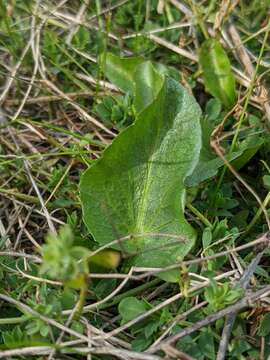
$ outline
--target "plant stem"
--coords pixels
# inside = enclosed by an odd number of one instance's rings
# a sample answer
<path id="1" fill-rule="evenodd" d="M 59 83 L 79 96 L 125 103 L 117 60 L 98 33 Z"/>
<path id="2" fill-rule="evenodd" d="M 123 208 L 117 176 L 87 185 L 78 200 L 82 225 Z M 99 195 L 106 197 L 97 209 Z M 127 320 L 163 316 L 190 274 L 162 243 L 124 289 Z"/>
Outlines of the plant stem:
<path id="1" fill-rule="evenodd" d="M 245 234 L 249 233 L 252 228 L 256 223 L 260 217 L 262 213 L 262 208 L 260 207 L 257 211 L 255 215 L 251 221 L 248 225 L 246 229 Z M 266 195 L 265 199 L 263 203 L 263 207 L 264 205 L 265 209 L 270 201 L 270 192 L 268 192 L 267 197 Z"/>
<path id="2" fill-rule="evenodd" d="M 209 35 L 207 29 L 205 25 L 204 20 L 201 16 L 201 12 L 199 11 L 197 7 L 193 2 L 193 0 L 191 0 L 187 1 L 189 2 L 192 9 L 196 16 L 196 19 L 201 30 L 206 40 L 209 39 Z"/>
<path id="3" fill-rule="evenodd" d="M 260 65 L 264 50 L 268 37 L 270 29 L 270 21 L 269 21 L 267 26 L 266 31 L 263 42 L 261 47 L 260 52 L 256 66 L 253 76 L 251 80 L 250 85 L 247 92 L 245 101 L 239 120 L 233 139 L 231 145 L 229 152 L 229 155 L 233 154 L 232 153 L 235 149 L 237 140 L 240 130 L 241 127 L 245 117 L 247 109 L 252 93 L 255 83 L 258 71 Z M 215 191 L 215 198 L 218 191 L 222 183 L 227 170 L 227 166 L 224 166 L 220 177 Z"/>
<path id="4" fill-rule="evenodd" d="M 24 201 L 36 204 L 39 204 L 38 198 L 34 196 L 21 193 L 15 190 L 0 188 L 0 193 L 1 193 L 16 197 L 17 198 Z"/>
<path id="5" fill-rule="evenodd" d="M 270 20 L 269 20 L 262 45 L 256 66 L 253 76 L 251 80 L 250 86 L 248 90 L 245 102 L 243 108 L 234 137 L 232 141 L 231 147 L 230 150 L 230 154 L 234 151 L 241 126 L 246 114 L 247 107 L 254 87 L 257 75 L 261 61 L 263 54 L 265 46 L 266 45 L 270 29 Z"/>
<path id="6" fill-rule="evenodd" d="M 27 321 L 30 318 L 27 316 L 22 316 L 18 317 L 4 318 L 0 318 L 0 325 L 17 324 Z"/>
<path id="7" fill-rule="evenodd" d="M 212 225 L 208 219 L 198 210 L 189 203 L 186 204 L 186 205 L 189 210 L 196 216 L 200 219 L 202 223 L 206 225 L 207 227 L 211 227 Z"/>
<path id="8" fill-rule="evenodd" d="M 161 280 L 159 279 L 155 279 L 153 280 L 148 282 L 142 285 L 135 288 L 129 290 L 119 295 L 114 297 L 113 301 L 109 303 L 101 304 L 98 308 L 99 310 L 108 308 L 117 304 L 118 303 L 124 298 L 129 296 L 133 296 L 141 293 L 145 290 L 149 288 L 158 284 Z"/>
<path id="9" fill-rule="evenodd" d="M 83 283 L 80 289 L 79 300 L 76 306 L 76 312 L 74 316 L 74 319 L 79 319 L 83 309 L 85 303 L 88 286 L 88 282 L 87 275 L 86 276 L 85 274 Z"/>

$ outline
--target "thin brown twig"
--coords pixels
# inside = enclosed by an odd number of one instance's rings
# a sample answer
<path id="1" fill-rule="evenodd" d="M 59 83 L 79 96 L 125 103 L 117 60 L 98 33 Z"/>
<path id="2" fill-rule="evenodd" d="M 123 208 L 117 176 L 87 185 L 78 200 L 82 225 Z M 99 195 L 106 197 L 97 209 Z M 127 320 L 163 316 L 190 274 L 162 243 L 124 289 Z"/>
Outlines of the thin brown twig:
<path id="1" fill-rule="evenodd" d="M 85 335 L 81 334 L 74 330 L 66 327 L 53 319 L 47 317 L 34 310 L 29 306 L 7 295 L 0 293 L 0 299 L 15 306 L 23 312 L 40 319 L 46 323 L 57 328 L 62 331 L 78 338 L 87 342 L 88 344 L 89 339 Z"/>
<path id="2" fill-rule="evenodd" d="M 90 122 L 110 135 L 114 137 L 116 136 L 115 133 L 114 133 L 101 123 L 90 115 L 82 108 L 57 87 L 56 85 L 46 78 L 44 72 L 42 71 L 43 78 L 44 80 L 44 84 L 59 95 L 60 95 L 72 105 L 84 119 Z"/>
<path id="3" fill-rule="evenodd" d="M 103 336 L 103 339 L 107 339 L 120 333 L 134 325 L 150 316 L 163 308 L 180 299 L 184 296 L 181 292 L 177 294 L 164 301 L 157 305 L 153 308 L 145 312 L 134 319 L 129 321 L 123 325 L 107 333 Z M 208 281 L 203 282 L 199 285 L 192 287 L 188 290 L 188 294 L 201 289 L 210 284 L 210 280 L 206 280 Z M 235 271 L 234 271 L 227 273 L 216 276 L 215 279 L 218 280 L 225 278 L 229 275 L 229 276 L 235 273 Z M 93 337 L 96 341 L 100 337 Z"/>
<path id="4" fill-rule="evenodd" d="M 179 360 L 195 360 L 194 358 L 181 351 L 170 345 L 165 345 L 162 350 L 165 352 L 167 358 L 168 356 L 171 358 Z"/>
<path id="5" fill-rule="evenodd" d="M 98 80 L 96 79 L 92 76 L 77 72 L 76 75 L 78 79 L 83 80 L 93 85 L 97 85 L 105 89 L 115 92 L 122 92 L 118 87 L 111 83 L 107 81 L 102 80 Z"/>
<path id="6" fill-rule="evenodd" d="M 228 32 L 231 37 L 234 47 L 234 51 L 233 51 L 239 59 L 246 71 L 246 72 L 250 78 L 253 78 L 255 71 L 254 67 L 251 61 L 248 53 L 243 45 L 239 34 L 232 22 L 231 21 L 228 27 Z M 268 121 L 270 121 L 270 109 L 269 94 L 267 90 L 264 85 L 259 85 L 256 90 L 259 102 L 261 101 L 263 107 Z"/>
<path id="7" fill-rule="evenodd" d="M 86 12 L 88 5 L 89 7 L 90 0 L 84 0 L 84 1 L 81 6 L 77 12 L 76 17 L 76 19 L 80 21 L 84 20 L 85 16 L 85 12 Z M 77 25 L 73 25 L 70 30 L 67 36 L 66 40 L 66 44 L 68 44 L 69 45 L 72 41 L 73 38 L 79 29 L 79 26 Z"/>
<path id="8" fill-rule="evenodd" d="M 34 61 L 34 67 L 30 81 L 26 90 L 23 98 L 17 110 L 13 116 L 12 117 L 12 121 L 15 121 L 18 117 L 23 109 L 26 101 L 29 96 L 35 81 L 36 76 L 38 71 L 39 64 L 38 61 L 38 57 L 36 56 L 39 48 L 40 42 L 40 28 L 36 28 L 36 15 L 38 8 L 40 4 L 40 0 L 37 0 L 36 3 L 33 13 L 31 27 L 31 43 L 32 53 Z"/>
<path id="9" fill-rule="evenodd" d="M 60 353 L 65 354 L 74 354 L 75 353 L 85 355 L 89 354 L 106 355 L 111 355 L 124 360 L 161 360 L 162 358 L 156 355 L 147 354 L 143 352 L 141 353 L 129 350 L 118 348 L 111 346 L 89 347 L 73 347 L 69 349 L 61 344 L 60 343 L 59 348 Z M 5 350 L 0 352 L 0 358 L 6 359 L 12 356 L 24 356 L 28 355 L 32 356 L 37 355 L 47 355 L 51 353 L 53 347 L 45 346 L 31 346 L 33 347 L 28 347 L 17 349 Z"/>
<path id="10" fill-rule="evenodd" d="M 59 95 L 50 95 L 48 96 L 42 96 L 31 98 L 27 98 L 25 102 L 25 104 L 33 104 L 46 103 L 63 100 L 63 96 Z M 89 90 L 87 91 L 77 92 L 65 93 L 65 95 L 69 97 L 71 99 L 75 99 L 79 97 L 91 97 L 96 93 L 93 91 Z M 20 104 L 21 100 L 15 99 L 9 99 L 5 100 L 5 105 L 8 106 L 14 106 Z"/>
<path id="11" fill-rule="evenodd" d="M 263 297 L 267 296 L 270 292 L 270 284 L 261 289 L 249 294 L 234 304 L 204 318 L 193 325 L 181 331 L 177 334 L 170 337 L 156 347 L 151 350 L 151 354 L 161 349 L 165 345 L 174 343 L 182 338 L 195 332 L 206 326 L 207 326 L 228 315 L 232 313 L 239 312 L 245 308 L 254 306 L 254 302 L 258 300 Z"/>
<path id="12" fill-rule="evenodd" d="M 237 314 L 237 312 L 233 312 L 227 316 L 222 333 L 221 339 L 216 360 L 224 360 L 226 356 L 227 349 L 229 342 L 230 337 L 233 327 Z M 251 262 L 242 275 L 240 280 L 239 281 L 236 285 L 236 286 L 240 286 L 242 289 L 246 290 L 252 276 L 263 255 L 264 251 L 264 250 L 260 252 L 256 255 L 256 256 Z"/>
<path id="13" fill-rule="evenodd" d="M 42 259 L 39 257 L 34 255 L 28 254 L 22 252 L 8 251 L 0 251 L 0 256 L 5 256 L 20 257 L 25 258 L 31 260 L 36 263 L 42 263 Z"/>
<path id="14" fill-rule="evenodd" d="M 7 82 L 2 93 L 0 97 L 0 105 L 4 101 L 16 77 L 16 75 L 23 61 L 33 42 L 33 36 L 36 36 L 35 32 L 32 32 L 29 40 L 22 52 L 22 53 L 18 61 L 12 70 Z M 39 26 L 36 31 L 40 31 L 50 16 L 59 8 L 65 4 L 68 0 L 61 0 L 55 7 L 55 8 L 50 11 L 48 15 L 44 18 L 42 22 Z"/>
<path id="15" fill-rule="evenodd" d="M 161 342 L 169 333 L 180 321 L 184 319 L 193 312 L 196 311 L 201 308 L 208 304 L 207 300 L 202 302 L 192 307 L 188 310 L 181 314 L 177 315 L 168 327 L 162 334 L 159 338 L 155 340 L 155 342 L 151 345 L 147 351 L 148 352 L 149 352 L 161 343 Z"/>
<path id="16" fill-rule="evenodd" d="M 270 229 L 270 221 L 268 213 L 262 201 L 257 193 L 242 177 L 234 168 L 225 157 L 219 145 L 219 141 L 217 137 L 213 137 L 210 142 L 211 146 L 215 151 L 219 157 L 223 160 L 224 164 L 228 167 L 231 172 L 245 187 L 254 197 L 257 201 L 264 214 L 269 231 Z"/>
<path id="17" fill-rule="evenodd" d="M 57 234 L 57 232 L 53 222 L 51 219 L 50 215 L 42 197 L 42 196 L 34 179 L 31 173 L 29 164 L 27 160 L 24 160 L 24 165 L 29 178 L 34 189 L 36 193 L 40 203 L 42 210 L 47 221 L 48 225 L 49 228 L 52 233 Z"/>
<path id="18" fill-rule="evenodd" d="M 190 260 L 182 261 L 176 264 L 169 266 L 165 268 L 158 268 L 152 269 L 148 272 L 140 276 L 138 276 L 138 279 L 142 279 L 150 275 L 155 275 L 155 274 L 174 269 L 178 268 L 181 266 L 185 266 L 202 263 L 206 261 L 213 260 L 220 257 L 230 254 L 230 253 L 239 251 L 262 244 L 264 243 L 269 245 L 269 238 L 268 233 L 265 233 L 265 234 L 261 236 L 257 239 L 248 243 L 239 246 L 232 249 L 226 250 L 223 251 L 210 256 L 207 256 Z M 134 271 L 138 271 L 139 269 L 134 267 Z M 141 269 L 144 273 L 147 269 Z"/>
<path id="19" fill-rule="evenodd" d="M 126 284 L 130 278 L 133 272 L 133 268 L 131 268 L 129 272 L 123 281 L 107 296 L 103 299 L 95 303 L 85 306 L 84 305 L 83 312 L 83 313 L 87 313 L 88 312 L 92 309 L 96 308 L 102 304 L 106 302 L 116 295 L 116 294 L 120 292 L 121 290 Z M 72 310 L 66 310 L 62 312 L 66 315 L 71 314 Z"/>

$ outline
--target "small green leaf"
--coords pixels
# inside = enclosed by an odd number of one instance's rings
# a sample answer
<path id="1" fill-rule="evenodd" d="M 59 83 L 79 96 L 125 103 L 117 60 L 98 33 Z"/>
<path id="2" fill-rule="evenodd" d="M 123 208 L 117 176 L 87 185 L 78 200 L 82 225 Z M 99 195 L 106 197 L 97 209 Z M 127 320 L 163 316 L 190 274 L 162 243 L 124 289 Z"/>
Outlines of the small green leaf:
<path id="1" fill-rule="evenodd" d="M 225 51 L 219 41 L 215 39 L 208 39 L 202 44 L 199 55 L 199 62 L 203 72 L 203 76 L 206 88 L 211 94 L 222 102 L 227 108 L 231 108 L 235 104 L 236 98 L 235 84 L 235 80 L 232 72 L 230 62 L 228 57 Z"/>
<path id="2" fill-rule="evenodd" d="M 43 337 L 47 337 L 48 334 L 50 330 L 49 326 L 46 324 L 42 324 L 40 328 L 40 333 Z"/>
<path id="3" fill-rule="evenodd" d="M 163 85 L 164 77 L 170 71 L 163 65 L 158 63 L 153 66 L 151 62 L 145 62 L 143 58 L 139 57 L 127 58 L 122 58 L 107 52 L 107 54 L 102 56 L 105 61 L 105 66 L 104 71 L 107 78 L 125 92 L 129 92 L 135 95 L 134 101 L 134 105 L 137 112 L 141 111 L 152 102 L 160 91 Z"/>
<path id="4" fill-rule="evenodd" d="M 240 339 L 242 338 L 238 339 L 237 337 L 231 341 L 230 350 L 230 356 L 236 359 L 242 359 L 246 358 L 247 351 L 253 348 L 252 347 L 247 341 Z M 250 353 L 248 358 L 253 359 L 258 359 L 259 357 L 257 352 L 255 356 L 254 352 L 252 356 Z M 244 357 L 243 354 L 243 353 L 246 353 Z M 241 337 L 245 338 L 244 337 L 243 334 Z"/>
<path id="5" fill-rule="evenodd" d="M 206 301 L 210 304 L 213 304 L 215 301 L 215 299 L 217 291 L 217 286 L 216 282 L 210 279 L 211 283 L 211 285 L 210 286 L 206 288 L 204 293 Z"/>
<path id="6" fill-rule="evenodd" d="M 157 96 L 161 89 L 164 81 L 162 76 L 158 73 L 150 62 L 145 62 L 137 67 L 134 76 L 136 87 L 134 104 L 137 112 L 138 113 L 152 103 Z"/>
<path id="7" fill-rule="evenodd" d="M 96 254 L 92 256 L 90 255 L 88 259 L 89 261 L 90 269 L 91 271 L 93 266 L 98 266 L 104 269 L 113 269 L 117 267 L 119 265 L 120 261 L 120 253 L 117 251 L 110 249 L 105 249 L 101 251 L 100 251 Z"/>
<path id="8" fill-rule="evenodd" d="M 216 358 L 215 353 L 214 339 L 213 334 L 210 330 L 207 330 L 202 332 L 199 338 L 199 342 L 198 342 L 200 350 L 204 356 L 208 359 L 214 360 Z"/>
<path id="9" fill-rule="evenodd" d="M 214 158 L 210 160 L 202 159 L 202 155 L 198 164 L 192 174 L 186 178 L 185 183 L 186 187 L 193 187 L 198 185 L 202 182 L 211 178 L 217 175 L 219 169 L 223 166 L 224 166 L 224 162 L 221 158 L 217 157 Z M 233 152 L 230 156 L 229 154 L 224 157 L 230 162 L 233 160 L 238 158 L 243 152 L 244 151 L 235 151 L 237 152 Z"/>
<path id="10" fill-rule="evenodd" d="M 270 188 L 270 175 L 264 175 L 263 178 L 263 183 L 265 187 L 265 188 L 269 190 Z"/>
<path id="11" fill-rule="evenodd" d="M 100 300 L 107 296 L 116 288 L 117 284 L 117 280 L 115 279 L 108 279 L 104 278 L 106 279 L 101 279 L 97 284 L 94 289 L 95 294 L 99 300 Z"/>
<path id="12" fill-rule="evenodd" d="M 119 304 L 119 305 L 118 309 L 124 323 L 129 321 L 135 318 L 143 313 L 147 311 L 147 307 L 145 303 L 143 301 L 139 300 L 135 297 L 127 297 L 122 300 Z"/>
<path id="13" fill-rule="evenodd" d="M 207 102 L 205 110 L 207 118 L 211 121 L 215 121 L 219 118 L 221 111 L 221 103 L 219 99 L 216 99 L 212 98 Z"/>
<path id="14" fill-rule="evenodd" d="M 226 304 L 230 305 L 231 304 L 232 304 L 239 299 L 240 296 L 243 295 L 243 291 L 242 288 L 237 288 L 229 290 L 227 294 L 226 295 Z"/>
<path id="15" fill-rule="evenodd" d="M 243 293 L 243 289 L 238 287 L 239 288 L 236 288 L 230 289 L 229 284 L 228 282 L 221 284 L 217 284 L 215 280 L 211 280 L 211 286 L 205 289 L 205 298 L 208 302 L 210 308 L 216 311 L 221 309 L 228 305 L 232 304 L 233 303 L 240 298 Z"/>
<path id="16" fill-rule="evenodd" d="M 264 143 L 264 139 L 260 137 L 255 135 L 256 136 L 249 135 L 240 143 L 239 150 L 243 152 L 238 158 L 234 159 L 231 163 L 233 167 L 237 170 L 239 170 L 253 158 L 254 156 Z"/>
<path id="17" fill-rule="evenodd" d="M 264 337 L 270 334 L 270 313 L 266 313 L 268 314 L 265 314 L 261 323 L 258 333 L 258 335 Z"/>
<path id="18" fill-rule="evenodd" d="M 77 276 L 72 277 L 69 279 L 65 280 L 65 286 L 70 287 L 68 288 L 76 289 L 78 290 L 82 288 L 82 287 L 85 283 L 86 279 L 84 274 L 80 273 L 81 274 L 75 275 Z"/>
<path id="19" fill-rule="evenodd" d="M 149 339 L 145 337 L 143 333 L 140 333 L 133 341 L 132 339 L 131 346 L 133 351 L 141 352 L 145 350 L 151 345 L 152 341 L 151 337 L 150 339 Z"/>
<path id="20" fill-rule="evenodd" d="M 148 323 L 144 328 L 144 334 L 146 338 L 150 338 L 157 330 L 158 329 L 160 324 L 159 321 L 154 321 L 152 322 L 148 322 Z"/>
<path id="21" fill-rule="evenodd" d="M 202 241 L 204 251 L 211 243 L 212 241 L 212 232 L 210 228 L 208 227 L 206 227 L 203 232 Z"/>
<path id="22" fill-rule="evenodd" d="M 102 55 L 102 59 L 105 63 L 104 71 L 106 76 L 109 80 L 123 91 L 126 92 L 130 92 L 135 93 L 135 88 L 134 73 L 138 65 L 145 61 L 140 57 L 125 58 L 121 58 L 111 53 L 107 53 Z"/>

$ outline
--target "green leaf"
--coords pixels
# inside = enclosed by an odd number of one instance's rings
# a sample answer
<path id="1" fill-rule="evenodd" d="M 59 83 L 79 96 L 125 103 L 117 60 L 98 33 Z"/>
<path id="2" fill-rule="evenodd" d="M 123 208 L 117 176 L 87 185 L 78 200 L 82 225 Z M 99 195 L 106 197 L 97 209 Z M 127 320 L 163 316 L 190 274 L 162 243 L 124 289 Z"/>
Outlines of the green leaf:
<path id="1" fill-rule="evenodd" d="M 266 189 L 270 189 L 270 175 L 264 175 L 263 178 L 263 182 L 264 186 Z"/>
<path id="2" fill-rule="evenodd" d="M 236 359 L 246 358 L 246 353 L 245 356 L 244 358 L 243 353 L 245 353 L 249 350 L 253 348 L 252 347 L 248 342 L 241 339 L 238 339 L 237 337 L 231 341 L 230 350 L 230 356 Z M 249 352 L 249 357 L 250 359 L 254 358 L 253 359 L 259 358 L 258 353 L 255 356 L 254 352 L 251 356 Z M 244 337 L 243 334 L 242 337 Z"/>
<path id="3" fill-rule="evenodd" d="M 134 104 L 137 112 L 138 113 L 152 103 L 157 96 L 161 89 L 164 81 L 162 76 L 158 73 L 150 62 L 145 62 L 137 67 L 134 76 L 136 87 Z"/>
<path id="4" fill-rule="evenodd" d="M 188 187 L 194 187 L 198 185 L 202 182 L 211 178 L 216 175 L 221 167 L 225 165 L 223 160 L 219 157 L 216 156 L 210 147 L 210 137 L 214 127 L 209 118 L 206 118 L 201 121 L 202 131 L 202 140 L 203 144 L 200 155 L 200 160 L 192 174 L 185 179 L 185 185 Z M 245 138 L 241 142 L 238 147 L 233 153 L 225 155 L 226 160 L 230 162 L 233 167 L 237 170 L 241 169 L 257 152 L 261 147 L 264 143 L 264 139 L 259 136 L 251 134 L 247 134 Z"/>
<path id="5" fill-rule="evenodd" d="M 123 91 L 128 92 L 135 93 L 135 88 L 134 73 L 138 65 L 145 61 L 140 57 L 125 58 L 121 58 L 111 53 L 103 54 L 101 59 L 105 62 L 104 71 L 106 76 L 109 80 Z"/>
<path id="6" fill-rule="evenodd" d="M 202 159 L 204 158 L 200 157 L 200 161 L 191 175 L 187 177 L 185 181 L 185 185 L 188 187 L 193 187 L 198 185 L 202 182 L 211 178 L 216 175 L 217 175 L 219 169 L 223 166 L 224 166 L 224 162 L 221 158 L 217 157 L 214 158 L 210 160 Z M 230 156 L 229 154 L 224 157 L 229 161 L 229 162 L 239 157 L 243 152 L 244 151 L 235 151 L 237 152 L 233 152 Z"/>
<path id="7" fill-rule="evenodd" d="M 137 112 L 141 111 L 153 101 L 162 88 L 163 84 L 164 75 L 168 73 L 168 69 L 160 64 L 156 64 L 153 66 L 151 62 L 145 62 L 143 58 L 139 57 L 127 58 L 122 58 L 110 53 L 108 53 L 102 57 L 105 61 L 105 66 L 104 71 L 107 78 L 125 92 L 129 92 L 135 95 L 134 105 Z"/>
<path id="8" fill-rule="evenodd" d="M 203 76 L 206 88 L 212 95 L 218 99 L 228 108 L 232 107 L 235 103 L 236 99 L 235 80 L 231 68 L 230 62 L 228 57 L 222 46 L 218 40 L 214 39 L 208 39 L 202 44 L 199 55 L 199 62 L 203 72 Z"/>
<path id="9" fill-rule="evenodd" d="M 210 228 L 208 227 L 206 227 L 203 232 L 202 239 L 203 248 L 204 250 L 211 244 L 212 240 L 212 232 Z"/>
<path id="10" fill-rule="evenodd" d="M 51 278 L 60 280 L 64 282 L 69 286 L 76 288 L 79 288 L 84 278 L 85 274 L 88 274 L 88 262 L 87 260 L 90 254 L 89 249 L 79 246 L 73 246 L 74 238 L 70 225 L 65 225 L 60 228 L 59 234 L 50 233 L 46 238 L 46 242 L 42 247 L 41 251 L 42 251 L 43 262 L 39 273 L 48 275 Z"/>
<path id="11" fill-rule="evenodd" d="M 155 321 L 157 320 L 150 322 L 148 320 L 148 324 L 144 327 L 144 334 L 146 338 L 150 338 L 158 329 L 160 324 L 159 321 Z"/>
<path id="12" fill-rule="evenodd" d="M 119 305 L 118 309 L 123 321 L 123 323 L 127 322 L 135 318 L 141 314 L 147 311 L 147 307 L 145 303 L 141 300 L 139 300 L 135 297 L 127 297 L 122 300 L 119 304 Z"/>
<path id="13" fill-rule="evenodd" d="M 85 172 L 81 178 L 80 189 L 84 221 L 96 241 L 101 244 L 105 244 L 122 237 L 130 235 L 130 239 L 121 243 L 120 249 L 130 254 L 136 254 L 133 259 L 133 264 L 150 267 L 154 266 L 165 267 L 183 258 L 190 251 L 195 239 L 195 232 L 185 219 L 184 214 L 185 193 L 184 180 L 193 170 L 197 163 L 201 144 L 200 119 L 201 112 L 199 107 L 192 96 L 179 84 L 174 80 L 166 78 L 162 88 L 154 101 L 143 111 L 139 114 L 135 123 L 122 132 L 104 152 L 103 157 Z M 175 235 L 181 236 L 182 240 L 176 243 Z M 156 234 L 161 232 L 163 236 Z"/>
<path id="14" fill-rule="evenodd" d="M 140 333 L 133 341 L 132 339 L 131 346 L 133 351 L 141 352 L 145 350 L 151 345 L 152 341 L 151 337 L 150 339 L 149 339 L 145 337 L 143 333 Z"/>
<path id="15" fill-rule="evenodd" d="M 265 315 L 264 316 L 259 329 L 258 335 L 264 337 L 270 334 L 270 313 L 268 313 Z"/>
<path id="16" fill-rule="evenodd" d="M 195 340 L 191 336 L 187 336 L 183 338 L 176 343 L 176 348 L 184 352 L 189 355 L 194 359 L 199 360 L 205 360 L 205 358 L 199 346 Z M 179 331 L 182 329 L 180 328 L 177 330 Z"/>
<path id="17" fill-rule="evenodd" d="M 117 284 L 117 280 L 115 279 L 108 279 L 104 278 L 106 279 L 101 279 L 97 284 L 94 289 L 95 294 L 99 300 L 100 300 L 112 293 L 115 288 L 116 288 Z"/>
<path id="18" fill-rule="evenodd" d="M 232 304 L 239 299 L 242 294 L 243 296 L 243 289 L 241 288 L 237 288 L 229 290 L 227 294 L 226 295 L 226 304 L 228 304 L 228 305 Z"/>
<path id="19" fill-rule="evenodd" d="M 212 98 L 207 102 L 206 106 L 205 111 L 207 117 L 211 122 L 215 121 L 219 118 L 221 111 L 221 102 L 217 99 Z"/>
<path id="20" fill-rule="evenodd" d="M 247 138 L 242 141 L 239 147 L 239 150 L 243 152 L 242 154 L 231 163 L 233 167 L 237 170 L 239 170 L 253 158 L 254 156 L 264 143 L 264 139 L 258 136 L 254 136 L 250 135 Z"/>
<path id="21" fill-rule="evenodd" d="M 215 355 L 215 350 L 213 333 L 209 330 L 205 331 L 203 331 L 200 336 L 198 341 L 200 350 L 204 356 L 208 359 L 214 360 L 216 358 Z"/>
<path id="22" fill-rule="evenodd" d="M 93 268 L 97 267 L 101 267 L 103 269 L 113 269 L 117 267 L 119 265 L 120 261 L 120 253 L 117 251 L 109 249 L 105 249 L 101 251 L 100 251 L 96 254 L 92 256 L 90 255 L 88 259 L 90 266 L 91 271 L 93 271 Z"/>
<path id="23" fill-rule="evenodd" d="M 225 165 L 223 160 L 215 154 L 210 145 L 211 135 L 214 129 L 217 124 L 216 122 L 219 115 L 220 109 L 220 101 L 211 98 L 207 105 L 207 115 L 201 119 L 202 137 L 202 148 L 200 154 L 200 158 L 198 163 L 195 169 L 191 175 L 186 178 L 185 183 L 186 187 L 194 187 L 198 185 L 202 182 L 211 178 L 217 175 L 219 169 Z M 246 148 L 245 146 L 241 146 L 241 149 L 236 149 L 238 150 L 224 156 L 230 162 L 237 158 L 241 156 Z M 241 144 L 245 142 L 243 141 Z"/>

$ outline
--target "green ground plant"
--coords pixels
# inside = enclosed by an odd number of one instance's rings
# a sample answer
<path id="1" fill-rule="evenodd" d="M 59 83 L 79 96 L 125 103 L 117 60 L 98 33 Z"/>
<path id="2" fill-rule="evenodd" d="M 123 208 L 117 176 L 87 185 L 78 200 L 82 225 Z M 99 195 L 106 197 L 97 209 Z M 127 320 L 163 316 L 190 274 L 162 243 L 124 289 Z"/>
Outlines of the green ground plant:
<path id="1" fill-rule="evenodd" d="M 268 360 L 270 355 L 269 295 L 270 291 L 269 263 L 270 141 L 269 61 L 270 1 L 118 0 L 46 1 L 0 0 L 0 342 L 0 359 L 75 359 L 98 360 L 125 359 Z"/>

